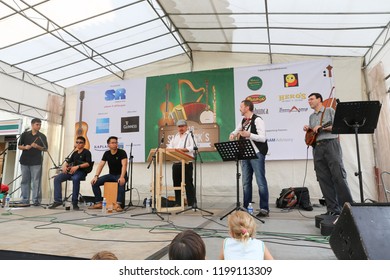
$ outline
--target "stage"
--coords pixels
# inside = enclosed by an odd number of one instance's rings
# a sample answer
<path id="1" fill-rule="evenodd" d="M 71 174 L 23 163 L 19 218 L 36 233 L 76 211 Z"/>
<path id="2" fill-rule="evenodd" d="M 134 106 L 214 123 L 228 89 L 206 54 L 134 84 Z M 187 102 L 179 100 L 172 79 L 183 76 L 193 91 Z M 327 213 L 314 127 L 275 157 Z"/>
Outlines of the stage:
<path id="1" fill-rule="evenodd" d="M 59 207 L 53 210 L 45 209 L 45 205 L 37 207 L 13 207 L 8 211 L 0 207 L 1 238 L 0 243 L 0 259 L 30 259 L 31 255 L 36 259 L 62 259 L 76 258 L 81 259 L 89 259 L 97 252 L 103 250 L 113 251 L 120 260 L 150 260 L 167 259 L 167 247 L 175 235 L 183 229 L 194 229 L 201 235 L 205 242 L 207 259 L 214 260 L 218 259 L 223 240 L 227 235 L 227 217 L 221 220 L 223 216 L 235 207 L 235 203 L 227 202 L 197 204 L 199 208 L 213 212 L 214 216 L 199 210 L 195 211 L 191 210 L 178 215 L 174 213 L 170 215 L 162 213 L 163 221 L 154 213 L 132 217 L 136 214 L 146 213 L 147 209 L 139 207 L 130 207 L 121 213 L 102 214 L 101 210 L 89 210 L 86 205 L 80 205 L 81 211 L 66 211 L 64 207 Z M 322 236 L 319 229 L 315 227 L 315 216 L 327 211 L 320 205 L 315 204 L 314 210 L 310 212 L 296 209 L 289 211 L 285 211 L 275 208 L 275 204 L 271 202 L 270 218 L 264 218 L 264 224 L 256 220 L 257 226 L 257 237 L 264 241 L 275 259 L 284 260 L 336 260 L 335 256 L 329 245 L 327 237 Z M 16 255 L 9 255 L 9 250 Z M 133 201 L 134 206 L 138 203 Z"/>

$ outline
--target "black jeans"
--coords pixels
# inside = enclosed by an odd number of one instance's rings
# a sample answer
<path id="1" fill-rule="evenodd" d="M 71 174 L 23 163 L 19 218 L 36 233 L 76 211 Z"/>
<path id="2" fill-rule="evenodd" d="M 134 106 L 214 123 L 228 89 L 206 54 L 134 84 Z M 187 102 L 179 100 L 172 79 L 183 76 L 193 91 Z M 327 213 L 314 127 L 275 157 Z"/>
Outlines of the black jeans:
<path id="1" fill-rule="evenodd" d="M 193 182 L 193 165 L 194 164 L 190 163 L 189 164 L 185 164 L 185 185 L 187 200 L 189 206 L 192 206 L 195 201 L 194 187 Z M 182 178 L 181 177 L 182 167 L 181 163 L 174 163 L 172 169 L 172 174 L 174 186 L 177 187 L 181 185 Z M 181 191 L 179 190 L 175 190 L 175 200 L 176 204 L 180 205 L 181 203 Z"/>

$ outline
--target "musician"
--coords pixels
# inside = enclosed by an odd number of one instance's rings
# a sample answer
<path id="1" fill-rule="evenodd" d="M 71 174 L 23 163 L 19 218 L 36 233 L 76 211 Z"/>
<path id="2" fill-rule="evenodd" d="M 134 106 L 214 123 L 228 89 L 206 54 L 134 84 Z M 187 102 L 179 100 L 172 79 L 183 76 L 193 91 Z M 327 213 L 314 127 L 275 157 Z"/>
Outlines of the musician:
<path id="1" fill-rule="evenodd" d="M 193 140 L 188 130 L 187 122 L 184 120 L 178 120 L 176 124 L 178 129 L 178 132 L 171 140 L 167 145 L 167 148 L 173 148 L 185 153 L 193 157 L 194 155 L 194 145 Z M 196 199 L 194 194 L 193 175 L 193 166 L 192 162 L 187 163 L 189 164 L 185 164 L 185 184 L 186 194 L 188 206 L 192 206 Z M 177 187 L 181 185 L 182 178 L 181 177 L 182 167 L 181 162 L 174 162 L 172 168 L 172 175 L 174 186 Z M 181 190 L 175 190 L 175 201 L 176 205 L 181 205 Z"/>
<path id="2" fill-rule="evenodd" d="M 110 136 L 107 140 L 107 144 L 109 148 L 103 155 L 101 160 L 97 168 L 95 177 L 91 181 L 92 189 L 95 196 L 95 204 L 88 209 L 102 209 L 102 202 L 103 200 L 100 186 L 101 187 L 106 182 L 118 182 L 117 202 L 113 204 L 113 209 L 117 212 L 122 212 L 125 200 L 125 184 L 128 179 L 127 172 L 128 157 L 126 152 L 122 149 L 118 148 L 118 137 L 114 136 Z M 99 177 L 106 163 L 108 163 L 109 170 L 109 174 L 104 175 Z"/>
<path id="3" fill-rule="evenodd" d="M 18 149 L 23 151 L 20 158 L 22 181 L 21 182 L 21 195 L 23 204 L 30 204 L 30 192 L 32 189 L 32 201 L 34 206 L 39 206 L 41 203 L 41 182 L 42 170 L 43 154 L 42 152 L 46 150 L 48 146 L 46 136 L 39 131 L 41 127 L 41 120 L 37 118 L 31 119 L 31 130 L 27 130 L 21 134 L 18 145 Z"/>
<path id="4" fill-rule="evenodd" d="M 244 206 L 246 209 L 251 201 L 252 203 L 252 183 L 253 173 L 255 173 L 256 182 L 257 182 L 260 199 L 260 212 L 255 216 L 262 217 L 269 217 L 269 197 L 268 186 L 265 174 L 265 158 L 268 151 L 268 146 L 266 137 L 264 120 L 259 116 L 253 113 L 254 105 L 250 100 L 243 100 L 240 105 L 240 111 L 242 116 L 244 117 L 229 137 L 231 141 L 236 139 L 237 137 L 241 139 L 249 139 L 256 153 L 257 159 L 241 160 L 242 167 L 243 181 Z"/>
<path id="5" fill-rule="evenodd" d="M 311 93 L 308 98 L 308 102 L 310 106 L 314 111 L 310 116 L 309 121 L 309 125 L 305 125 L 302 130 L 307 131 L 311 128 L 317 136 L 315 146 L 313 150 L 314 167 L 321 190 L 326 202 L 327 210 L 326 215 L 339 215 L 345 202 L 353 202 L 349 187 L 348 187 L 346 171 L 345 171 L 342 159 L 342 150 L 338 139 L 338 135 L 331 133 L 332 129 L 332 126 L 321 127 L 327 123 L 333 123 L 335 112 L 333 108 L 323 106 L 323 102 L 322 95 L 318 93 Z"/>
<path id="6" fill-rule="evenodd" d="M 92 164 L 92 160 L 91 152 L 87 149 L 85 149 L 86 139 L 82 136 L 77 136 L 75 145 L 76 144 L 74 152 L 71 154 L 70 158 L 67 158 L 62 166 L 62 172 L 55 177 L 54 182 L 54 200 L 53 204 L 48 209 L 53 209 L 63 204 L 62 201 L 62 190 L 61 183 L 71 179 L 73 184 L 72 200 L 73 210 L 79 210 L 78 202 L 80 187 L 80 181 L 85 179 L 89 170 Z"/>

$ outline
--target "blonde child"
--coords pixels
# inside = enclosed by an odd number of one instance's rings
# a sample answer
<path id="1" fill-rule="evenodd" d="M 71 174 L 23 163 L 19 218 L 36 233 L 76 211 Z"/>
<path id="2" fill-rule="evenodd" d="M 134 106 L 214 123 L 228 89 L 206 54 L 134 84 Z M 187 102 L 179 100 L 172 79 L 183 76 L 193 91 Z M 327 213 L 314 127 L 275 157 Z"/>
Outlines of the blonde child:
<path id="1" fill-rule="evenodd" d="M 255 238 L 256 230 L 256 224 L 254 218 L 245 211 L 235 211 L 228 216 L 229 235 L 232 236 L 224 240 L 220 256 L 221 261 L 222 260 L 272 260 L 273 258 L 264 243 L 264 242 Z"/>

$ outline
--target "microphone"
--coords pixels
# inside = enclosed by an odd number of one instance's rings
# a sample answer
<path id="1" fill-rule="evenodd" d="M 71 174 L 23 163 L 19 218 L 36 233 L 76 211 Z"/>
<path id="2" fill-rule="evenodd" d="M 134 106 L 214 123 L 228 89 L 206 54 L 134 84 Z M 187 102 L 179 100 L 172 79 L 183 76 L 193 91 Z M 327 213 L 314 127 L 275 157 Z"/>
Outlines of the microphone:
<path id="1" fill-rule="evenodd" d="M 340 99 L 337 98 L 336 101 L 337 105 L 338 104 L 340 103 Z"/>
<path id="2" fill-rule="evenodd" d="M 161 142 L 159 143 L 163 144 L 165 139 L 165 133 L 163 130 L 162 139 L 161 137 Z"/>

